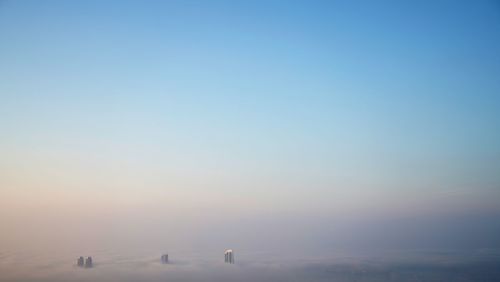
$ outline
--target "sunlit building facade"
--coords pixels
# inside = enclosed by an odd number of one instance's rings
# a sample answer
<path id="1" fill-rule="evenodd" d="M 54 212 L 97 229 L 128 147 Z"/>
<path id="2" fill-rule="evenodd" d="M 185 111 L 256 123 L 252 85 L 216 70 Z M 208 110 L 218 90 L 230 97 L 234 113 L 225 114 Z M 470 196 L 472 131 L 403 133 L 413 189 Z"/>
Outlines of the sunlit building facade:
<path id="1" fill-rule="evenodd" d="M 231 249 L 227 250 L 226 250 L 224 254 L 225 256 L 225 263 L 234 264 L 234 254 L 233 250 L 229 250 Z"/>

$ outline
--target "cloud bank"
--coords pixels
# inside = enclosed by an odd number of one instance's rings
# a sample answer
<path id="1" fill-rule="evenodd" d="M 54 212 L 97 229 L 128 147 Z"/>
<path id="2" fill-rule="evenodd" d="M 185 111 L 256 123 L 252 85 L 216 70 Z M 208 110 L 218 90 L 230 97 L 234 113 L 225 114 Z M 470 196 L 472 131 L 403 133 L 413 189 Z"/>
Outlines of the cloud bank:
<path id="1" fill-rule="evenodd" d="M 264 253 L 247 254 L 243 253 L 234 265 L 224 264 L 222 259 L 191 254 L 188 256 L 179 254 L 168 264 L 161 264 L 159 257 L 151 255 L 120 255 L 116 253 L 100 251 L 94 254 L 95 267 L 91 269 L 76 268 L 74 258 L 67 255 L 37 255 L 25 253 L 1 253 L 0 258 L 0 281 L 51 281 L 55 282 L 88 281 L 212 281 L 239 281 L 243 282 L 262 281 L 427 281 L 492 281 L 500 279 L 500 253 L 496 249 L 471 253 L 430 253 L 420 252 L 387 254 L 379 257 L 357 256 L 342 256 L 326 258 L 286 258 L 277 259 Z"/>

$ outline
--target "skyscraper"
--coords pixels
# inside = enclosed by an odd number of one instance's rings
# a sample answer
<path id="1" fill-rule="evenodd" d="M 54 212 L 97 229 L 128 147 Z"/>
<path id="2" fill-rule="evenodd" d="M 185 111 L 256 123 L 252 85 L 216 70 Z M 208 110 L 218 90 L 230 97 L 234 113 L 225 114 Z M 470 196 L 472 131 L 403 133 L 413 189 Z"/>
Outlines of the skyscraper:
<path id="1" fill-rule="evenodd" d="M 164 264 L 168 263 L 168 254 L 163 254 L 161 257 L 161 262 Z"/>
<path id="2" fill-rule="evenodd" d="M 85 261 L 85 267 L 87 268 L 91 268 L 93 265 L 92 261 L 92 257 L 88 257 Z"/>
<path id="3" fill-rule="evenodd" d="M 230 249 L 228 250 L 226 250 L 224 254 L 225 256 L 225 263 L 234 264 L 234 254 L 232 250 Z"/>
<path id="4" fill-rule="evenodd" d="M 82 267 L 84 266 L 84 259 L 81 255 L 77 260 L 77 266 Z"/>

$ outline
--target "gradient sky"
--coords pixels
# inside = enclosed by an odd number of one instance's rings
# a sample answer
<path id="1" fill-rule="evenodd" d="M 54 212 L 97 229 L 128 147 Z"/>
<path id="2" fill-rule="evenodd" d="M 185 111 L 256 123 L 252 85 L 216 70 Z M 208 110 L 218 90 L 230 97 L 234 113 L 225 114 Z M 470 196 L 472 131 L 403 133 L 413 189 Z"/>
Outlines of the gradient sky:
<path id="1" fill-rule="evenodd" d="M 481 233 L 490 240 L 463 237 L 474 246 L 500 246 L 499 236 L 500 190 L 500 4 L 495 1 L 61 1 L 1 1 L 0 6 L 0 224 L 2 243 L 7 245 L 27 239 L 20 235 L 34 228 L 49 238 L 65 226 L 76 230 L 122 222 L 118 230 L 128 230 L 131 224 L 145 231 L 134 238 L 140 238 L 160 224 L 166 234 L 184 236 L 171 230 L 210 229 L 204 225 L 245 224 L 244 233 L 282 224 L 296 231 L 311 227 L 320 233 L 315 238 L 336 238 L 328 232 L 347 222 L 371 223 L 418 217 L 423 226 L 441 225 L 427 220 L 443 217 L 447 223 L 462 217 L 475 224 L 484 223 Z M 210 244 L 205 237 L 200 244 Z"/>

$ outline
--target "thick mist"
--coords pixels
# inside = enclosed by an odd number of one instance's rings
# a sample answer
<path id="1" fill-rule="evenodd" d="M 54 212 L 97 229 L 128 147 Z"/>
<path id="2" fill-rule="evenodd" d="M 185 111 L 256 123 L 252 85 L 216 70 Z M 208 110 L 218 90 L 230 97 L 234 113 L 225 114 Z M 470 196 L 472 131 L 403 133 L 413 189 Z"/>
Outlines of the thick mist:
<path id="1" fill-rule="evenodd" d="M 276 257 L 271 253 L 262 252 L 258 253 L 243 252 L 237 253 L 237 264 L 223 264 L 220 252 L 205 256 L 180 252 L 169 253 L 174 258 L 167 264 L 161 264 L 158 256 L 141 252 L 118 253 L 101 250 L 94 252 L 95 267 L 87 269 L 76 267 L 73 257 L 61 254 L 7 253 L 0 253 L 0 281 L 126 281 L 269 281 L 408 281 L 494 281 L 500 277 L 500 259 L 498 251 L 486 250 L 478 252 L 399 252 L 380 254 L 376 257 L 361 255 L 342 255 L 310 258 L 306 256 L 285 259 Z"/>

